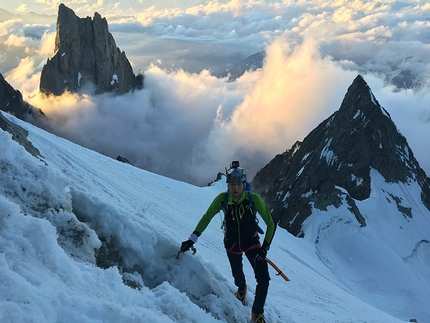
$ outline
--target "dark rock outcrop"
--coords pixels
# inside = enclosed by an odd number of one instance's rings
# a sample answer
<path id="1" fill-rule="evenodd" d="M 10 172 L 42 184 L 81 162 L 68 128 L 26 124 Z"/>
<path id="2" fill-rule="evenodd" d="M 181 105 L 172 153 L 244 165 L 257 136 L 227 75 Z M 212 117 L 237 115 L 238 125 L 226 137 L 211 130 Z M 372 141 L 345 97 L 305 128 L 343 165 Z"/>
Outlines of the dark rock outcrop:
<path id="1" fill-rule="evenodd" d="M 0 129 L 1 129 L 8 132 L 12 135 L 12 139 L 19 143 L 21 145 L 31 154 L 36 157 L 41 157 L 39 150 L 35 147 L 33 145 L 27 138 L 28 134 L 28 131 L 17 125 L 13 123 L 8 120 L 0 113 Z"/>
<path id="2" fill-rule="evenodd" d="M 14 89 L 4 78 L 0 73 L 0 110 L 4 111 L 10 114 L 15 116 L 20 119 L 24 120 L 27 114 L 31 114 L 31 107 L 28 103 L 24 101 L 22 95 L 19 91 Z"/>
<path id="3" fill-rule="evenodd" d="M 121 162 L 126 163 L 131 165 L 130 161 L 126 158 L 119 155 L 120 156 L 117 156 L 116 160 Z"/>
<path id="4" fill-rule="evenodd" d="M 325 211 L 330 204 L 338 208 L 344 200 L 357 220 L 363 226 L 367 225 L 354 201 L 369 198 L 371 187 L 370 169 L 375 169 L 389 182 L 408 182 L 415 179 L 423 189 L 421 197 L 425 206 L 430 210 L 430 180 L 420 167 L 405 138 L 398 131 L 388 113 L 378 102 L 362 77 L 358 75 L 348 90 L 339 110 L 319 125 L 301 142 L 296 142 L 291 149 L 277 156 L 257 173 L 252 183 L 254 190 L 264 198 L 280 226 L 285 228 L 294 235 L 302 236 L 302 223 L 311 215 L 312 207 Z M 411 210 L 402 210 L 403 214 L 408 215 Z"/>
<path id="5" fill-rule="evenodd" d="M 132 90 L 136 87 L 136 77 L 126 56 L 116 45 L 114 38 L 109 32 L 107 21 L 96 12 L 93 19 L 89 17 L 83 18 L 76 17 L 75 12 L 61 3 L 58 10 L 57 27 L 54 56 L 48 60 L 42 71 L 40 82 L 40 91 L 45 94 L 60 95 L 66 91 L 75 93 L 80 91 L 97 94 L 111 92 L 118 94 L 122 94 Z"/>

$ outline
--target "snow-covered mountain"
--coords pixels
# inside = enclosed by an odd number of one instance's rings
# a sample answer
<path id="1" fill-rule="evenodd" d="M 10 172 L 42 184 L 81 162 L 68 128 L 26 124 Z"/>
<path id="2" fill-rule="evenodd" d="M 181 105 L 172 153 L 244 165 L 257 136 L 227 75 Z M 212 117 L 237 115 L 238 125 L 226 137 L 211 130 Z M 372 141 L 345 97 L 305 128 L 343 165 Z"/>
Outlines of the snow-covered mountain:
<path id="1" fill-rule="evenodd" d="M 377 191 L 386 197 L 383 202 L 394 205 L 394 213 L 404 220 L 412 223 L 421 218 L 430 219 L 430 180 L 420 166 L 405 138 L 399 131 L 387 112 L 378 102 L 364 79 L 359 74 L 350 86 L 341 105 L 340 109 L 318 125 L 302 142 L 296 142 L 291 149 L 277 156 L 257 173 L 253 181 L 254 189 L 263 195 L 272 209 L 274 217 L 279 220 L 281 225 L 293 234 L 300 236 L 304 236 L 303 223 L 313 213 L 313 209 L 324 210 L 329 206 L 338 206 L 346 204 L 360 226 L 365 227 L 369 216 L 362 212 L 356 202 L 367 200 Z M 395 186 L 405 186 L 404 195 L 374 185 L 375 173 L 382 177 L 384 181 Z M 408 190 L 415 186 L 417 190 Z"/>
<path id="2" fill-rule="evenodd" d="M 280 225 L 296 236 L 304 237 L 314 242 L 321 261 L 354 292 L 359 295 L 377 295 L 382 298 L 389 297 L 398 299 L 383 309 L 391 313 L 399 313 L 413 308 L 415 313 L 424 308 L 430 294 L 430 200 L 430 180 L 422 170 L 404 136 L 400 134 L 388 113 L 379 103 L 362 77 L 358 75 L 347 92 L 339 110 L 316 127 L 302 142 L 298 142 L 289 150 L 277 156 L 256 175 L 253 181 L 254 190 L 263 196 Z M 373 280 L 369 271 L 377 269 L 386 273 L 380 280 Z M 382 280 L 396 282 L 389 289 L 382 288 Z M 417 256 L 426 267 L 423 272 L 416 264 Z M 364 263 L 370 268 L 364 272 L 359 263 Z M 410 295 L 414 295 L 415 301 L 409 302 Z M 341 260 L 345 261 L 339 268 L 338 264 Z"/>
<path id="3" fill-rule="evenodd" d="M 119 162 L 55 136 L 9 115 L 4 116 L 28 131 L 28 139 L 39 152 L 33 155 L 26 151 L 9 132 L 0 130 L 0 323 L 33 322 L 199 322 L 249 322 L 254 286 L 252 268 L 246 262 L 244 268 L 248 279 L 250 295 L 244 306 L 233 297 L 235 290 L 222 242 L 221 218 L 215 218 L 196 244 L 197 255 L 183 254 L 176 258 L 180 243 L 187 238 L 214 197 L 227 188 L 222 180 L 204 188 L 198 187 L 153 174 L 125 163 Z M 307 221 L 305 238 L 296 238 L 283 229 L 278 229 L 268 255 L 292 281 L 286 282 L 271 270 L 272 279 L 266 306 L 267 322 L 360 322 L 391 323 L 408 321 L 413 318 L 421 322 L 430 321 L 429 262 L 428 242 L 423 241 L 410 253 L 410 245 L 418 234 L 411 218 L 389 217 L 398 204 L 379 203 L 389 197 L 373 191 L 368 199 L 356 202 L 360 209 L 374 215 L 368 218 L 366 227 L 360 228 L 346 207 L 328 207 L 328 212 L 316 210 L 312 221 Z M 385 187 L 387 192 L 412 196 L 418 186 L 412 183 L 394 187 L 375 172 L 372 176 L 372 185 Z M 428 222 L 421 219 L 421 235 L 428 227 Z M 400 231 L 409 232 L 409 239 L 398 235 Z M 420 203 L 414 198 L 407 203 Z"/>

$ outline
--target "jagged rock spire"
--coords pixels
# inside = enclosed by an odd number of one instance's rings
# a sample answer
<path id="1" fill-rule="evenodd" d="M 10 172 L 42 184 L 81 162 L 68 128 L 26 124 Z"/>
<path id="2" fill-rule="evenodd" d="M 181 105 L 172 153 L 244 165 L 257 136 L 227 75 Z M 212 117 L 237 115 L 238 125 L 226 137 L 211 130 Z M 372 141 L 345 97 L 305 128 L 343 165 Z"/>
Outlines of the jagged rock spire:
<path id="1" fill-rule="evenodd" d="M 302 235 L 302 223 L 311 213 L 311 205 L 324 211 L 330 204 L 339 207 L 343 200 L 347 201 L 350 210 L 363 227 L 367 224 L 353 200 L 363 200 L 369 197 L 371 186 L 370 169 L 375 169 L 389 182 L 407 182 L 413 180 L 418 182 L 423 189 L 422 199 L 426 207 L 430 209 L 430 182 L 416 160 L 406 140 L 399 132 L 387 111 L 381 107 L 363 78 L 359 74 L 350 86 L 340 108 L 311 132 L 302 142 L 296 142 L 291 149 L 277 156 L 256 175 L 252 183 L 255 191 L 264 197 L 274 216 L 280 225 L 296 235 Z M 346 195 L 342 190 L 346 190 Z"/>
<path id="2" fill-rule="evenodd" d="M 47 94 L 61 95 L 65 91 L 78 92 L 92 85 L 95 93 L 113 92 L 123 94 L 135 88 L 136 79 L 126 55 L 117 48 L 113 36 L 109 33 L 107 21 L 96 12 L 93 19 L 89 17 L 83 18 L 76 17 L 74 11 L 60 3 L 58 12 L 57 25 L 57 31 L 55 43 L 55 55 L 48 60 L 42 71 L 40 83 L 40 92 Z"/>

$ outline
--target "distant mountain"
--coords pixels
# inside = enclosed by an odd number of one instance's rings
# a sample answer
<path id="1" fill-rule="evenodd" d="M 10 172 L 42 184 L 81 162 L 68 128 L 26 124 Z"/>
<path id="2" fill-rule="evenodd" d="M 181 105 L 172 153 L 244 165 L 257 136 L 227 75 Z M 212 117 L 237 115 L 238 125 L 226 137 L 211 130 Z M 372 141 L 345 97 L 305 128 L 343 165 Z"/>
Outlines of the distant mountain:
<path id="1" fill-rule="evenodd" d="M 304 224 L 315 210 L 326 210 L 331 206 L 338 208 L 345 204 L 361 227 L 366 227 L 368 216 L 377 216 L 368 214 L 359 208 L 358 202 L 366 200 L 373 194 L 380 194 L 382 203 L 395 203 L 399 214 L 408 220 L 418 216 L 430 217 L 430 180 L 420 167 L 404 136 L 400 134 L 387 111 L 379 104 L 369 87 L 361 76 L 357 76 L 348 90 L 339 110 L 324 121 L 317 127 L 301 142 L 296 142 L 293 147 L 282 154 L 278 155 L 257 173 L 252 183 L 254 190 L 263 196 L 280 226 L 297 236 L 305 236 Z M 379 173 L 386 182 L 401 185 L 405 187 L 414 183 L 418 185 L 420 192 L 403 194 L 393 193 L 379 187 L 373 187 L 375 173 Z M 411 194 L 425 206 L 424 214 L 406 194 Z"/>
<path id="2" fill-rule="evenodd" d="M 0 9 L 0 22 L 2 22 L 13 19 L 17 16 L 16 15 L 8 11 L 1 8 Z"/>
<path id="3" fill-rule="evenodd" d="M 400 66 L 405 65 L 411 60 L 411 56 L 407 58 L 402 60 L 396 63 L 391 65 L 392 72 L 386 73 L 385 81 L 389 83 L 395 85 L 397 89 L 408 89 L 419 88 L 421 85 L 412 72 L 408 70 L 399 68 Z"/>
<path id="4" fill-rule="evenodd" d="M 109 33 L 107 21 L 96 12 L 93 19 L 89 17 L 83 18 L 77 17 L 74 12 L 63 4 L 60 4 L 58 12 L 56 41 L 55 42 L 55 55 L 47 61 L 42 70 L 40 82 L 40 92 L 47 94 L 60 95 L 66 91 L 75 93 L 82 91 L 93 94 L 112 92 L 118 94 L 123 94 L 134 89 L 143 87 L 143 74 L 134 75 L 131 65 L 124 52 L 117 47 L 113 36 Z"/>
<path id="5" fill-rule="evenodd" d="M 263 67 L 264 60 L 266 56 L 266 51 L 260 51 L 237 62 L 232 62 L 230 67 L 223 72 L 215 75 L 216 77 L 223 78 L 228 77 L 229 82 L 234 81 L 248 71 L 254 71 Z M 419 80 L 417 80 L 415 75 L 409 70 L 400 68 L 406 62 L 411 58 L 407 58 L 390 65 L 391 71 L 385 72 L 385 82 L 394 85 L 398 90 L 403 89 L 412 89 L 421 87 Z M 366 72 L 368 69 L 366 66 Z"/>
<path id="6" fill-rule="evenodd" d="M 24 15 L 20 14 L 15 14 L 1 8 L 0 9 L 0 22 L 2 22 L 13 19 L 20 19 L 24 22 L 28 24 L 48 24 L 55 23 L 56 17 L 55 15 L 35 14 L 37 13 L 31 12 L 30 12 Z"/>
<path id="7" fill-rule="evenodd" d="M 227 77 L 230 82 L 235 80 L 241 76 L 247 71 L 253 71 L 262 68 L 264 60 L 266 54 L 263 50 L 259 52 L 247 57 L 240 61 L 235 63 L 217 76 L 221 78 Z"/>

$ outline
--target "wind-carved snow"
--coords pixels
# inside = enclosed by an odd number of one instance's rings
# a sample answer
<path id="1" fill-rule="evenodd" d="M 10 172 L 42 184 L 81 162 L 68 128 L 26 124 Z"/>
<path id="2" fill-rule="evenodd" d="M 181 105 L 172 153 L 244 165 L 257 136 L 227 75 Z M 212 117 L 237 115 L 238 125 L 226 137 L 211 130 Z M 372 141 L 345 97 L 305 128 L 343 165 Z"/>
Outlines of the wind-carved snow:
<path id="1" fill-rule="evenodd" d="M 210 223 L 195 245 L 197 252 L 193 257 L 188 251 L 176 258 L 181 242 L 186 240 L 215 196 L 226 189 L 225 177 L 208 187 L 198 187 L 150 173 L 83 148 L 8 115 L 8 119 L 29 131 L 29 140 L 39 149 L 44 160 L 34 158 L 6 132 L 0 131 L 0 257 L 0 323 L 29 322 L 54 323 L 66 315 L 68 322 L 139 323 L 143 322 L 160 323 L 249 323 L 256 285 L 252 266 L 244 260 L 244 271 L 247 278 L 248 294 L 244 306 L 233 296 L 236 291 L 223 244 L 223 233 L 220 227 L 221 216 Z M 418 184 L 388 184 L 372 170 L 371 196 L 363 201 L 355 201 L 369 225 L 361 228 L 346 205 L 339 208 L 329 207 L 326 212 L 314 208 L 304 227 L 305 239 L 296 238 L 281 228 L 277 230 L 267 256 L 292 280 L 286 283 L 269 267 L 271 280 L 264 313 L 269 322 L 296 323 L 366 322 L 371 323 L 400 323 L 413 317 L 424 323 L 430 320 L 428 282 L 430 264 L 428 236 L 430 229 L 429 220 L 419 216 L 429 212 L 411 192 L 419 192 Z M 378 188 L 381 184 L 394 197 L 399 197 L 401 206 L 414 208 L 414 217 L 407 219 L 398 211 L 396 203 L 382 203 Z M 293 222 L 300 213 L 287 207 L 284 212 L 293 212 Z"/>
<path id="2" fill-rule="evenodd" d="M 375 98 L 371 90 L 370 89 L 369 87 L 369 92 L 371 100 L 374 105 L 377 105 Z"/>
<path id="3" fill-rule="evenodd" d="M 113 74 L 111 82 L 111 86 L 112 85 L 116 83 L 119 83 L 117 74 L 115 74 L 117 73 Z"/>
<path id="4" fill-rule="evenodd" d="M 354 116 L 353 119 L 356 119 L 360 114 L 361 116 L 361 112 L 359 109 Z"/>
<path id="5" fill-rule="evenodd" d="M 299 214 L 299 212 L 297 212 L 295 216 L 293 218 L 289 223 L 291 225 L 292 225 Z"/>
<path id="6" fill-rule="evenodd" d="M 387 183 L 383 177 L 375 170 L 371 168 L 371 196 L 367 199 L 362 201 L 354 200 L 368 223 L 366 227 L 360 228 L 348 208 L 348 203 L 343 203 L 338 209 L 330 205 L 326 211 L 313 209 L 312 214 L 304 223 L 303 228 L 305 236 L 309 239 L 317 241 L 316 248 L 320 258 L 331 270 L 335 276 L 340 278 L 353 294 L 362 293 L 368 296 L 381 297 L 386 298 L 385 310 L 392 312 L 412 311 L 419 322 L 428 307 L 425 300 L 429 294 L 430 244 L 427 239 L 430 226 L 430 220 L 424 216 L 428 211 L 419 199 L 420 188 L 417 182 L 408 183 Z M 415 225 L 411 224 L 413 220 L 402 212 L 410 207 L 421 215 L 420 220 L 414 215 Z M 382 204 L 379 188 L 382 188 L 395 203 Z M 396 282 L 386 289 L 387 294 L 380 295 L 380 287 L 385 286 L 390 282 Z M 370 271 L 355 270 L 366 263 Z M 370 273 L 379 273 L 377 277 Z"/>
<path id="7" fill-rule="evenodd" d="M 355 175 L 351 173 L 351 180 L 356 182 L 356 186 L 359 186 L 363 184 L 364 180 L 363 178 L 355 176 Z"/>
<path id="8" fill-rule="evenodd" d="M 325 146 L 322 150 L 320 156 L 321 160 L 324 156 L 325 157 L 327 165 L 331 166 L 332 165 L 336 162 L 338 158 L 334 153 L 333 151 L 329 149 L 329 147 L 332 141 L 332 138 L 330 138 Z"/>
<path id="9" fill-rule="evenodd" d="M 78 74 L 78 82 L 77 83 L 79 88 L 81 85 L 80 83 L 82 78 L 82 75 L 79 71 Z"/>
<path id="10" fill-rule="evenodd" d="M 310 189 L 309 191 L 301 195 L 302 198 L 306 198 L 310 197 L 313 193 L 312 189 L 311 191 Z"/>
<path id="11" fill-rule="evenodd" d="M 396 145 L 396 150 L 397 150 L 399 154 L 401 159 L 405 165 L 407 165 L 410 169 L 410 158 L 409 151 L 406 146 L 404 146 Z"/>
<path id="12" fill-rule="evenodd" d="M 311 152 L 307 153 L 306 153 L 302 159 L 302 163 L 303 162 L 311 155 Z"/>
<path id="13" fill-rule="evenodd" d="M 294 148 L 294 150 L 291 155 L 292 156 L 294 156 L 297 152 L 298 151 L 300 150 L 300 145 L 296 145 Z"/>
<path id="14" fill-rule="evenodd" d="M 366 121 L 366 119 L 367 119 L 365 114 L 360 110 L 358 110 L 354 116 L 353 119 L 358 119 L 356 118 L 361 117 L 362 119 L 363 124 L 364 122 L 364 128 L 366 125 L 369 121 Z M 350 133 L 352 134 L 358 131 L 354 128 Z"/>
<path id="15" fill-rule="evenodd" d="M 332 116 L 327 122 L 325 126 L 325 128 L 328 128 L 331 124 L 335 117 L 336 116 Z"/>
<path id="16" fill-rule="evenodd" d="M 304 166 L 297 172 L 296 177 L 297 178 L 301 175 L 304 170 L 305 166 Z"/>
<path id="17" fill-rule="evenodd" d="M 387 118 L 391 119 L 391 118 L 387 111 L 381 106 L 380 107 L 381 111 Z"/>

